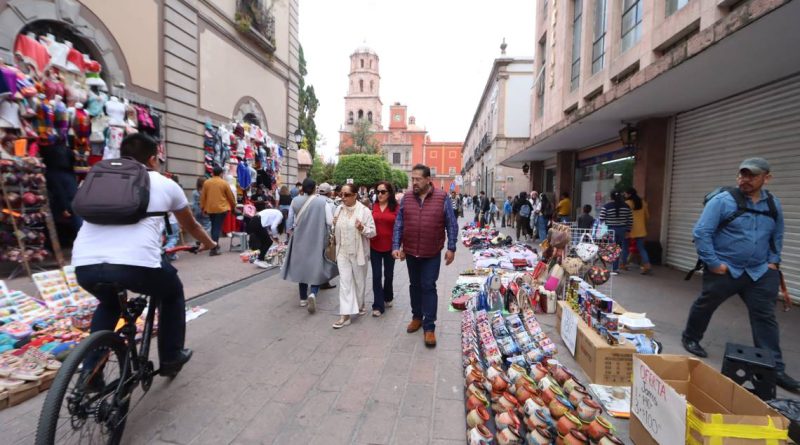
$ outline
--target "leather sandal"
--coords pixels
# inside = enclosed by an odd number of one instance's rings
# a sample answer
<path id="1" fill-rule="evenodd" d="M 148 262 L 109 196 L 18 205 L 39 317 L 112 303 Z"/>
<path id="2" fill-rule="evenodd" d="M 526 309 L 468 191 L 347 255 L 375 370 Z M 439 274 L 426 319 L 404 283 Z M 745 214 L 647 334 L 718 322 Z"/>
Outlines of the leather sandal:
<path id="1" fill-rule="evenodd" d="M 335 329 L 339 329 L 342 328 L 351 324 L 351 321 L 349 316 L 343 316 L 338 320 L 331 326 Z"/>

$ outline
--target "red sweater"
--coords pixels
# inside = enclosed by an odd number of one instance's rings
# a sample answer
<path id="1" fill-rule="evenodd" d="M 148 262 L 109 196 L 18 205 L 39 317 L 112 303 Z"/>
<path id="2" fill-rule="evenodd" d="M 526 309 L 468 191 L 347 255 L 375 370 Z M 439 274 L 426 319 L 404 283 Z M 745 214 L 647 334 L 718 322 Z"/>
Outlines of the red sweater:
<path id="1" fill-rule="evenodd" d="M 376 202 L 373 207 L 372 213 L 376 228 L 377 235 L 370 240 L 370 247 L 374 250 L 380 252 L 387 252 L 392 250 L 392 240 L 394 224 L 397 214 L 397 208 L 393 211 L 387 206 L 385 210 L 381 212 L 380 204 Z"/>

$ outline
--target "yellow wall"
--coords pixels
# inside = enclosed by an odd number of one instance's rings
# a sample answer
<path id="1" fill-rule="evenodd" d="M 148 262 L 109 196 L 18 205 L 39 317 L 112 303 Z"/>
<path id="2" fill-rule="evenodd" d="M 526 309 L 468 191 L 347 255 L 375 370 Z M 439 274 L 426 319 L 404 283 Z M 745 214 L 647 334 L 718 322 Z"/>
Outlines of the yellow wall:
<path id="1" fill-rule="evenodd" d="M 200 104 L 203 109 L 224 116 L 231 116 L 238 101 L 244 96 L 250 96 L 256 99 L 266 115 L 269 132 L 282 137 L 286 135 L 287 90 L 284 81 L 210 30 L 206 29 L 200 34 Z"/>
<path id="2" fill-rule="evenodd" d="M 86 6 L 105 24 L 122 50 L 130 72 L 132 84 L 157 92 L 160 90 L 159 37 L 159 6 L 157 0 L 79 0 Z"/>

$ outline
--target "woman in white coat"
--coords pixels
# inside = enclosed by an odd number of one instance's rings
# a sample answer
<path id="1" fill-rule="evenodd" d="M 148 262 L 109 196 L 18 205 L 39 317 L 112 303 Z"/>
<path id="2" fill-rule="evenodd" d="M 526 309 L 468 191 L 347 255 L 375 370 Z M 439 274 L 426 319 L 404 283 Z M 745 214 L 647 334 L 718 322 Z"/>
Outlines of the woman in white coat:
<path id="1" fill-rule="evenodd" d="M 340 318 L 332 325 L 335 330 L 351 324 L 351 316 L 356 314 L 365 315 L 366 311 L 364 305 L 369 261 L 370 239 L 376 236 L 376 230 L 371 211 L 358 201 L 357 193 L 354 185 L 348 184 L 341 189 L 342 205 L 337 208 L 334 218 L 334 231 L 336 238 L 336 254 L 340 277 L 339 287 L 340 311 Z"/>

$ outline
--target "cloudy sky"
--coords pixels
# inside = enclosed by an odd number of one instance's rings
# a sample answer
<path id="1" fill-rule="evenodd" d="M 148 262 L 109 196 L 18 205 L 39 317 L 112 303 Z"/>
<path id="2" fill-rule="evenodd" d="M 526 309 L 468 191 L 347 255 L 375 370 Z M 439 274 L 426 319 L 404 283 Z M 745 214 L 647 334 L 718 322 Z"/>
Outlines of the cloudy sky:
<path id="1" fill-rule="evenodd" d="M 379 54 L 381 66 L 381 98 L 384 104 L 383 124 L 388 127 L 388 106 L 396 101 L 408 105 L 409 115 L 416 117 L 417 124 L 425 127 L 434 141 L 464 141 L 494 59 L 500 56 L 499 46 L 504 36 L 508 44 L 507 55 L 513 57 L 532 57 L 535 46 L 534 27 L 535 0 L 408 0 L 402 1 L 380 0 L 300 0 L 300 41 L 304 49 L 308 68 L 307 83 L 312 84 L 321 103 L 315 122 L 323 138 L 317 149 L 327 158 L 333 157 L 338 151 L 338 131 L 343 122 L 344 97 L 347 92 L 350 54 L 365 42 Z"/>

